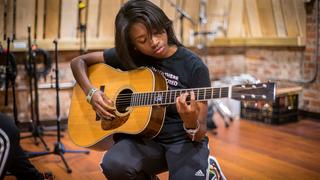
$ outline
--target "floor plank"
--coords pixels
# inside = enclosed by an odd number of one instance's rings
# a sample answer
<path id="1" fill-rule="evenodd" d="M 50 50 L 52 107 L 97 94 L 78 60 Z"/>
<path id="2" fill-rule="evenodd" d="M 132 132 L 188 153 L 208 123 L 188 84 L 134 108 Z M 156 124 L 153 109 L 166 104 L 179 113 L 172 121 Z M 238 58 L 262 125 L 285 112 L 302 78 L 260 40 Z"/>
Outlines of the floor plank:
<path id="1" fill-rule="evenodd" d="M 209 145 L 211 153 L 218 159 L 224 173 L 228 179 L 320 179 L 320 123 L 312 120 L 304 119 L 294 123 L 290 123 L 278 126 L 263 124 L 258 122 L 246 120 L 234 120 L 227 129 L 222 119 L 217 114 L 213 117 L 218 126 L 217 130 L 208 132 L 210 143 Z M 60 157 L 56 155 L 50 155 L 31 159 L 33 164 L 42 171 L 52 171 L 58 180 L 62 180 L 66 179 L 71 180 L 76 179 L 93 180 L 105 179 L 99 167 L 100 160 L 103 155 L 103 152 L 90 151 L 90 155 L 80 154 L 66 153 L 65 157 L 73 171 L 73 174 L 68 174 Z M 45 148 L 40 144 L 38 147 L 34 145 L 31 139 L 23 139 L 22 146 L 26 149 L 32 151 L 41 151 Z M 81 149 L 73 144 L 67 136 L 65 132 L 65 137 L 61 140 L 67 149 Z M 55 137 L 45 137 L 46 142 L 52 148 L 55 141 Z M 159 174 L 160 179 L 164 180 L 168 179 L 168 173 Z M 15 179 L 13 177 L 6 177 L 5 180 Z"/>

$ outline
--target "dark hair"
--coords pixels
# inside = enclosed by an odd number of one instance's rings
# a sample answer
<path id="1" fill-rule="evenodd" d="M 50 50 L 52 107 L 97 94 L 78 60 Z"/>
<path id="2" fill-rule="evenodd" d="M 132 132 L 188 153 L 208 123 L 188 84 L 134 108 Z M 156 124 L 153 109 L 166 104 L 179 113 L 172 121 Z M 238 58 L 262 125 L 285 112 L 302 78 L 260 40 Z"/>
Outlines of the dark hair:
<path id="1" fill-rule="evenodd" d="M 172 26 L 172 22 L 160 8 L 151 2 L 147 0 L 130 0 L 122 6 L 118 13 L 116 17 L 115 24 L 115 48 L 118 56 L 122 64 L 128 69 L 133 69 L 137 67 L 137 63 L 133 60 L 139 57 L 139 53 L 135 52 L 133 44 L 131 42 L 129 35 L 129 30 L 132 25 L 137 22 L 141 23 L 145 25 L 150 36 L 152 36 L 152 29 L 156 29 L 159 33 L 165 29 L 168 36 L 168 44 L 171 45 L 183 46 L 177 39 Z"/>

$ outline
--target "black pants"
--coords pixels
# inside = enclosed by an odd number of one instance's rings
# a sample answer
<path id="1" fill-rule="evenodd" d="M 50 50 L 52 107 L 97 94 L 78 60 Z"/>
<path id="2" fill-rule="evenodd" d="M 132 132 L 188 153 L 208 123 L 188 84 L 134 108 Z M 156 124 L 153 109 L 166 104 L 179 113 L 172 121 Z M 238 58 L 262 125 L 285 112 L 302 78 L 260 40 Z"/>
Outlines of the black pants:
<path id="1" fill-rule="evenodd" d="M 189 141 L 181 143 L 167 144 L 156 142 L 152 140 L 144 140 L 132 137 L 128 137 L 118 141 L 115 145 L 113 145 L 105 155 L 101 163 L 102 171 L 109 180 L 118 180 L 139 179 L 144 180 L 151 179 L 151 176 L 165 171 L 169 171 L 169 176 L 170 180 L 196 180 L 198 179 L 205 180 L 209 173 L 208 156 L 209 156 L 208 141 L 207 137 L 201 143 Z"/>
<path id="2" fill-rule="evenodd" d="M 0 113 L 0 180 L 3 179 L 7 171 L 15 175 L 17 179 L 25 179 L 40 180 L 44 179 L 42 174 L 30 163 L 20 145 L 20 136 L 19 129 L 15 126 L 14 121 L 10 118 Z"/>

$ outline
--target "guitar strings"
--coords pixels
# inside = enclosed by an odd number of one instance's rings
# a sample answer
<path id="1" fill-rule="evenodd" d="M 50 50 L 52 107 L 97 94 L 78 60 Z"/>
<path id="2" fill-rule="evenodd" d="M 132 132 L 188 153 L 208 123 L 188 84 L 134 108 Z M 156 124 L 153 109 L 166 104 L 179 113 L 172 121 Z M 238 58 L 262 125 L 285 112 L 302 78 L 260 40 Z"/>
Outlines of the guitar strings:
<path id="1" fill-rule="evenodd" d="M 151 105 L 164 104 L 168 104 L 175 103 L 176 97 L 175 99 L 174 97 L 172 102 L 172 98 L 168 97 L 161 98 L 161 102 L 165 102 L 163 103 L 153 103 L 155 102 L 154 99 L 150 98 L 148 98 L 144 97 L 143 99 L 141 98 L 137 101 L 134 102 L 134 104 L 132 104 L 133 100 L 132 102 L 131 95 L 130 97 L 122 98 L 118 98 L 116 103 L 118 107 L 127 107 L 128 105 L 132 106 L 137 105 Z M 236 93 L 231 94 L 234 95 L 242 95 L 251 97 L 252 94 L 246 94 L 240 93 L 242 94 Z M 263 97 L 263 95 L 255 95 L 255 98 L 251 98 L 253 99 L 261 97 Z M 201 100 L 205 100 L 214 99 L 214 96 L 213 96 L 208 99 L 199 99 Z M 228 95 L 227 93 L 223 94 L 223 93 L 220 95 Z M 203 98 L 204 96 L 204 94 L 200 94 L 202 95 Z"/>
<path id="2" fill-rule="evenodd" d="M 124 103 L 122 102 L 117 102 L 116 104 L 118 108 L 121 108 L 126 107 L 124 108 L 131 106 L 129 107 L 136 106 L 144 106 L 149 105 L 147 106 L 158 105 L 162 105 L 173 104 L 177 101 L 174 100 L 173 102 L 163 103 L 146 103 L 145 101 L 141 102 L 136 102 L 133 104 L 129 102 L 131 102 L 129 99 L 128 101 Z M 255 97 L 258 98 L 260 96 L 262 97 L 262 95 L 258 95 Z M 248 96 L 250 96 L 250 94 L 245 95 Z"/>
<path id="3" fill-rule="evenodd" d="M 118 100 L 130 98 L 134 97 L 135 98 L 150 98 L 159 97 L 157 96 L 161 95 L 161 97 L 166 97 L 168 98 L 177 96 L 181 95 L 181 93 L 175 94 L 171 93 L 173 94 L 168 95 L 168 93 L 156 92 L 152 92 L 154 93 L 136 93 L 120 94 Z M 203 97 L 213 96 L 212 97 L 219 95 L 229 95 L 229 92 L 222 92 L 220 93 L 216 92 L 212 94 L 206 93 L 196 93 L 195 96 L 198 97 L 200 96 Z M 253 95 L 251 94 L 239 92 L 232 92 L 231 95 Z M 255 95 L 258 96 L 259 94 Z M 167 95 L 164 95 L 165 94 Z"/>
<path id="4" fill-rule="evenodd" d="M 160 92 L 144 93 L 134 93 L 120 94 L 118 99 L 125 99 L 130 98 L 134 96 L 135 96 L 135 98 L 152 98 L 159 96 L 157 95 L 161 95 L 163 97 L 172 97 L 183 94 L 181 92 L 180 94 L 178 93 L 175 94 L 171 93 L 169 95 L 169 93 L 158 91 Z M 202 92 L 200 93 L 195 93 L 195 96 L 198 97 L 198 96 L 205 97 L 210 96 L 225 95 L 229 95 L 229 92 L 214 92 L 213 94 L 206 92 Z M 248 95 L 248 93 L 243 93 L 239 91 L 240 92 L 232 92 L 231 95 L 238 95 L 242 94 L 244 95 Z M 256 96 L 258 96 L 257 94 Z M 165 94 L 167 95 L 164 95 Z"/>
<path id="5" fill-rule="evenodd" d="M 123 97 L 130 97 L 133 95 L 138 95 L 140 94 L 145 96 L 149 96 L 149 94 L 166 94 L 170 93 L 171 96 L 174 93 L 179 95 L 179 93 L 182 94 L 182 93 L 194 91 L 197 97 L 198 94 L 201 95 L 209 93 L 218 94 L 229 93 L 229 87 L 224 87 L 222 88 L 209 88 L 191 89 L 185 89 L 166 91 L 157 91 L 147 92 L 133 93 L 119 94 Z M 242 91 L 253 90 L 266 89 L 266 87 L 257 87 L 253 88 L 248 87 L 242 88 L 244 87 L 232 87 L 232 94 L 241 93 Z"/>

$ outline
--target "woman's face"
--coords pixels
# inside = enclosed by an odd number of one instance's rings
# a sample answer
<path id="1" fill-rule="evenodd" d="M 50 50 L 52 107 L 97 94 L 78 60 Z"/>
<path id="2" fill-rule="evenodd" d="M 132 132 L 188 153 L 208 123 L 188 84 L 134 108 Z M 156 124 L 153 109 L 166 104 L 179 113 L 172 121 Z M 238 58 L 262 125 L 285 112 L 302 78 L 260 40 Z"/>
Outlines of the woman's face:
<path id="1" fill-rule="evenodd" d="M 135 48 L 135 50 L 137 50 L 146 55 L 157 58 L 165 58 L 169 57 L 175 52 L 176 48 L 175 46 L 173 47 L 169 47 L 167 34 L 165 30 L 158 32 L 155 29 L 152 33 L 152 37 L 151 38 L 144 24 L 140 23 L 134 23 L 131 27 L 129 33 L 130 38 Z"/>

